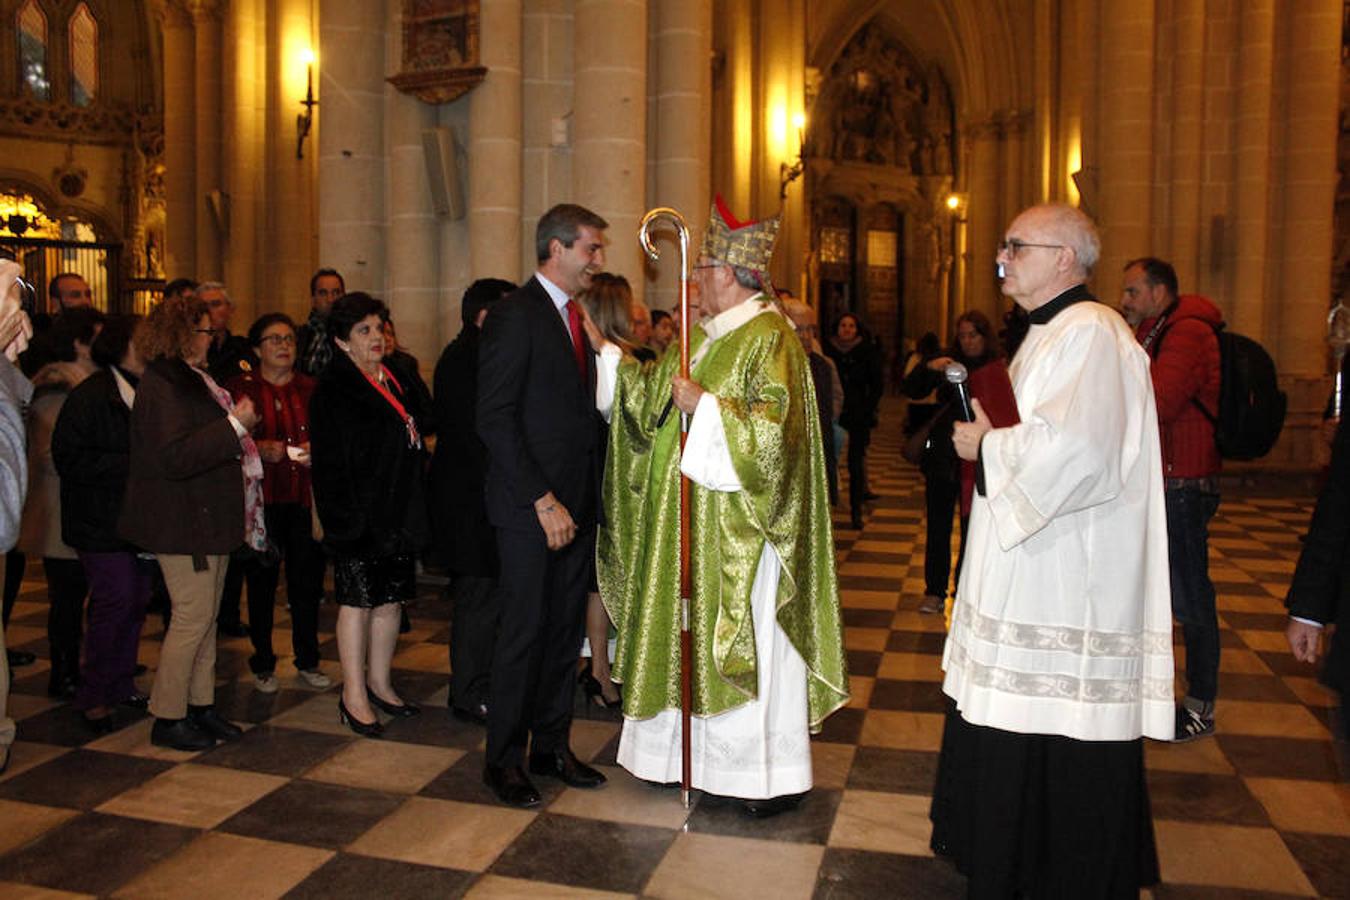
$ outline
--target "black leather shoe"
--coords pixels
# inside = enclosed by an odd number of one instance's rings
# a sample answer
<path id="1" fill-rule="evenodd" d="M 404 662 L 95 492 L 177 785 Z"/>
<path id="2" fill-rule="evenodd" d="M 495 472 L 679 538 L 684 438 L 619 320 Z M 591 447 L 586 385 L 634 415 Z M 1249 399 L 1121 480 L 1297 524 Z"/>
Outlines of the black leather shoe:
<path id="1" fill-rule="evenodd" d="M 502 803 L 515 807 L 526 808 L 540 804 L 540 794 L 520 766 L 504 767 L 489 765 L 485 765 L 483 777 L 485 783 Z"/>
<path id="2" fill-rule="evenodd" d="M 148 695 L 138 692 L 136 692 L 120 701 L 121 705 L 144 711 L 148 709 L 150 699 Z"/>
<path id="3" fill-rule="evenodd" d="M 422 710 L 417 705 L 405 702 L 401 704 L 395 704 L 385 701 L 368 689 L 367 693 L 370 701 L 377 707 L 388 715 L 403 718 L 409 718 L 419 715 Z"/>
<path id="4" fill-rule="evenodd" d="M 234 622 L 230 623 L 218 623 L 217 628 L 218 634 L 233 638 L 238 638 L 249 637 L 250 633 L 248 626 L 241 622 Z"/>
<path id="5" fill-rule="evenodd" d="M 470 707 L 450 706 L 450 714 L 456 719 L 465 722 L 482 726 L 487 726 L 487 707 L 485 703 L 480 703 Z"/>
<path id="6" fill-rule="evenodd" d="M 769 818 L 794 809 L 798 807 L 805 794 L 788 794 L 765 799 L 743 800 L 743 811 L 749 816 L 756 818 Z"/>
<path id="7" fill-rule="evenodd" d="M 156 746 L 191 752 L 207 750 L 215 746 L 215 738 L 203 731 L 190 719 L 157 719 L 151 729 L 151 743 Z"/>
<path id="8" fill-rule="evenodd" d="M 239 738 L 243 734 L 242 730 L 222 717 L 215 711 L 214 706 L 203 706 L 199 707 L 189 706 L 188 717 L 200 730 L 213 737 L 222 741 L 232 741 Z"/>
<path id="9" fill-rule="evenodd" d="M 580 788 L 595 788 L 605 783 L 606 779 L 603 774 L 577 759 L 570 748 L 555 752 L 530 755 L 529 770 L 531 774 L 556 778 L 562 781 L 569 786 Z"/>

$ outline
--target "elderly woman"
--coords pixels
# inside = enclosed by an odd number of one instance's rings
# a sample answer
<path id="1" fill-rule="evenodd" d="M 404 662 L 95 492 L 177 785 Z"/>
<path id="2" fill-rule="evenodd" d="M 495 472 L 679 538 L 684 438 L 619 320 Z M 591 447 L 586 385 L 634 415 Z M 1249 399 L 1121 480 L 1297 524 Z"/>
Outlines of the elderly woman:
<path id="1" fill-rule="evenodd" d="M 323 557 L 313 537 L 309 461 L 310 441 L 308 407 L 316 382 L 296 369 L 297 352 L 296 327 L 291 319 L 283 313 L 267 313 L 250 327 L 247 340 L 258 361 L 257 369 L 234 376 L 224 385 L 236 400 L 249 399 L 258 413 L 259 423 L 253 434 L 262 461 L 266 528 L 272 546 L 279 552 L 250 558 L 243 565 L 248 588 L 249 629 L 254 652 L 249 662 L 257 691 L 274 694 L 278 689 L 272 640 L 275 604 L 281 561 L 285 562 L 294 665 L 302 681 L 314 688 L 327 688 L 332 682 L 319 668 L 318 611 L 323 591 Z"/>
<path id="2" fill-rule="evenodd" d="M 108 319 L 92 346 L 92 360 L 102 367 L 71 392 L 56 422 L 51 445 L 52 458 L 60 478 L 62 539 L 77 552 L 89 586 L 87 631 L 75 704 L 87 725 L 97 733 L 107 733 L 115 727 L 113 708 L 122 703 L 144 708 L 149 698 L 139 692 L 133 680 L 141 630 L 151 589 L 154 561 L 138 557 L 138 549 L 115 533 L 128 479 L 131 411 L 143 367 L 132 339 L 139 317 L 119 316 Z"/>
<path id="3" fill-rule="evenodd" d="M 429 529 L 425 506 L 423 441 L 409 406 L 409 390 L 384 364 L 383 302 L 359 292 L 345 295 L 333 304 L 328 319 L 329 335 L 336 349 L 311 401 L 312 474 L 316 506 L 327 550 L 334 556 L 334 578 L 338 605 L 337 637 L 344 682 L 338 718 L 360 736 L 379 737 L 384 730 L 374 708 L 402 718 L 418 714 L 419 708 L 400 699 L 391 682 L 391 664 L 399 633 L 402 596 L 415 577 L 414 556 L 425 544 Z"/>
<path id="4" fill-rule="evenodd" d="M 207 307 L 202 300 L 178 296 L 165 298 L 150 314 L 137 336 L 139 354 L 147 361 L 131 416 L 129 479 L 118 530 L 121 537 L 157 555 L 170 598 L 172 615 L 160 654 L 149 706 L 155 719 L 150 738 L 155 745 L 193 752 L 239 736 L 240 730 L 217 714 L 214 705 L 217 613 L 229 554 L 244 543 L 256 550 L 265 549 L 261 458 L 249 433 L 259 420 L 249 398 L 237 402 L 204 371 L 213 332 Z"/>

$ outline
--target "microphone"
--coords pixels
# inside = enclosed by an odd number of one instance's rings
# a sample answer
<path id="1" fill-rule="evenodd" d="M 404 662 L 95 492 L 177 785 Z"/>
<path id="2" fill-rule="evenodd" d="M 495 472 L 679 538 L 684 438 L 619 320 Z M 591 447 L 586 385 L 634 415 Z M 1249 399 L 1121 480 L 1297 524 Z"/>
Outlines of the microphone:
<path id="1" fill-rule="evenodd" d="M 962 363 L 954 361 L 947 364 L 944 370 L 945 379 L 955 388 L 959 401 L 963 421 L 970 422 L 974 421 L 974 415 L 968 385 L 968 371 Z"/>

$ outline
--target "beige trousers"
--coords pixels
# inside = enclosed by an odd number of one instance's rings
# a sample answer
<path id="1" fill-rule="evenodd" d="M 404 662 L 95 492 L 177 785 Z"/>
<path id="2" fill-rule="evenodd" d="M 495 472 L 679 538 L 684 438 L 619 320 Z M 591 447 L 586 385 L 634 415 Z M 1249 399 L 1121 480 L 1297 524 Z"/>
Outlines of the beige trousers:
<path id="1" fill-rule="evenodd" d="M 10 683 L 9 668 L 7 659 L 4 629 L 0 626 L 0 747 L 7 748 L 12 744 L 15 738 L 15 722 L 7 715 L 7 706 Z M 5 554 L 0 552 L 0 585 L 4 584 L 5 570 Z"/>
<path id="2" fill-rule="evenodd" d="M 210 706 L 214 701 L 216 646 L 216 618 L 221 598 L 228 557 L 224 555 L 206 556 L 207 569 L 194 572 L 192 557 L 187 555 L 157 555 L 170 598 L 172 614 L 169 627 L 164 639 L 152 689 L 149 710 L 156 718 L 180 719 L 186 716 L 188 706 Z"/>

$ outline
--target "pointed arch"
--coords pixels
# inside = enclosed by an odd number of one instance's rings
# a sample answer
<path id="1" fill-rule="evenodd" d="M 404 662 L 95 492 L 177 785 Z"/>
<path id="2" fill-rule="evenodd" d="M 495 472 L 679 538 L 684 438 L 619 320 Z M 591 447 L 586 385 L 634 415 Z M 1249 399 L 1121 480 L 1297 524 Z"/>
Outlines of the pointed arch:
<path id="1" fill-rule="evenodd" d="M 17 10 L 15 22 L 17 42 L 17 55 L 21 88 L 27 94 L 38 100 L 50 100 L 51 94 L 47 65 L 48 49 L 48 26 L 47 17 L 38 0 L 26 0 Z"/>
<path id="2" fill-rule="evenodd" d="M 92 104 L 97 96 L 99 87 L 99 25 L 86 2 L 80 2 L 70 17 L 68 27 L 70 70 L 70 94 L 72 103 L 77 106 L 87 106 Z"/>

